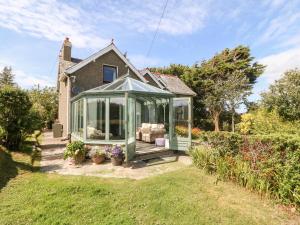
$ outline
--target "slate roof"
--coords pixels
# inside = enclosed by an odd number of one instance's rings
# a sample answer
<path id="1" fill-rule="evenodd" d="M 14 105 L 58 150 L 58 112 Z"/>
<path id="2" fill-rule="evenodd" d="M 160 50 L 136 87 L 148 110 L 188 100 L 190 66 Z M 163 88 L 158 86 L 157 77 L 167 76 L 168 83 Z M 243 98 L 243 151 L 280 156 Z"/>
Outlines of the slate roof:
<path id="1" fill-rule="evenodd" d="M 161 82 L 161 83 L 165 88 L 171 92 L 176 94 L 181 95 L 195 96 L 197 94 L 192 90 L 178 77 L 174 75 L 157 73 L 152 73 L 157 79 L 157 80 Z"/>

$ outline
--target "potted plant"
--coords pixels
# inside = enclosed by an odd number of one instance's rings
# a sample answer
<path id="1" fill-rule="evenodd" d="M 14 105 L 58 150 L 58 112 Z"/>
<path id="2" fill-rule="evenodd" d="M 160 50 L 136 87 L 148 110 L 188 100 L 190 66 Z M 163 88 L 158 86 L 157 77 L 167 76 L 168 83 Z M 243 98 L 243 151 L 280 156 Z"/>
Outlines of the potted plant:
<path id="1" fill-rule="evenodd" d="M 124 155 L 123 151 L 121 146 L 117 145 L 113 146 L 106 146 L 106 148 L 105 149 L 109 156 L 110 156 L 112 164 L 115 166 L 123 165 L 122 164 L 125 158 Z"/>
<path id="2" fill-rule="evenodd" d="M 65 151 L 64 152 L 64 159 L 71 158 L 74 164 L 79 164 L 83 162 L 85 158 L 85 152 L 84 143 L 80 141 L 75 141 L 68 144 Z"/>
<path id="3" fill-rule="evenodd" d="M 105 158 L 106 154 L 104 150 L 99 147 L 101 146 L 96 146 L 92 147 L 92 148 L 90 152 L 90 154 L 92 161 L 96 164 L 100 164 L 105 161 Z"/>

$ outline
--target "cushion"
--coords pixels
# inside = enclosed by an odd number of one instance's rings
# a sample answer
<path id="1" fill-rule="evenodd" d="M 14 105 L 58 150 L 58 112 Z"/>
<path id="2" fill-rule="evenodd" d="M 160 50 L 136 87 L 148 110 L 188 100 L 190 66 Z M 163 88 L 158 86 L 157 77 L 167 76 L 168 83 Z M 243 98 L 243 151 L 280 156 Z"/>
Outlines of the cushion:
<path id="1" fill-rule="evenodd" d="M 162 129 L 164 128 L 164 124 L 159 124 L 158 123 L 157 128 Z"/>
<path id="2" fill-rule="evenodd" d="M 148 123 L 142 123 L 142 128 L 150 128 L 150 124 Z"/>
<path id="3" fill-rule="evenodd" d="M 151 124 L 151 128 L 158 128 L 158 124 Z"/>

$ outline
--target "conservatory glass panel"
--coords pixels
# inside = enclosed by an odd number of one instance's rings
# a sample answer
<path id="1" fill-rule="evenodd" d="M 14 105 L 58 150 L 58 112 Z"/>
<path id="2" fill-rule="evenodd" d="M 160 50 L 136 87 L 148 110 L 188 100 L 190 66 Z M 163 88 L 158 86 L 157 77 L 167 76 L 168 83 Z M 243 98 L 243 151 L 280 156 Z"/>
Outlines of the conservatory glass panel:
<path id="1" fill-rule="evenodd" d="M 131 160 L 134 157 L 135 153 L 135 149 L 136 131 L 135 121 L 136 115 L 136 102 L 134 98 L 130 97 L 128 99 L 128 109 L 127 107 L 128 113 L 127 117 L 128 119 L 128 135 L 127 150 L 127 160 Z"/>
<path id="2" fill-rule="evenodd" d="M 87 139 L 105 140 L 105 115 L 106 114 L 105 109 L 105 98 L 89 98 L 91 99 L 87 99 Z"/>
<path id="3" fill-rule="evenodd" d="M 73 133 L 75 129 L 74 119 L 75 115 L 75 105 L 73 102 L 71 105 L 71 132 Z"/>
<path id="4" fill-rule="evenodd" d="M 173 99 L 174 117 L 175 132 L 174 134 L 179 137 L 188 137 L 189 130 L 188 128 L 189 120 L 188 122 L 189 116 L 189 99 L 187 98 L 175 98 Z"/>
<path id="5" fill-rule="evenodd" d="M 136 128 L 141 127 L 142 119 L 142 107 L 141 103 L 142 102 L 136 101 Z"/>
<path id="6" fill-rule="evenodd" d="M 71 108 L 73 108 L 72 112 L 73 118 L 72 116 L 73 124 L 72 129 L 74 134 L 80 137 L 83 137 L 83 100 L 80 100 L 72 104 L 75 105 Z"/>
<path id="7" fill-rule="evenodd" d="M 110 124 L 109 125 L 109 133 L 110 131 L 109 138 L 111 140 L 124 140 L 125 138 L 125 98 L 123 97 L 116 97 L 114 98 L 110 98 L 109 111 Z"/>
<path id="8" fill-rule="evenodd" d="M 165 99 L 164 98 L 156 100 L 157 112 L 157 123 L 162 124 L 164 124 L 167 131 L 169 130 L 169 99 Z"/>

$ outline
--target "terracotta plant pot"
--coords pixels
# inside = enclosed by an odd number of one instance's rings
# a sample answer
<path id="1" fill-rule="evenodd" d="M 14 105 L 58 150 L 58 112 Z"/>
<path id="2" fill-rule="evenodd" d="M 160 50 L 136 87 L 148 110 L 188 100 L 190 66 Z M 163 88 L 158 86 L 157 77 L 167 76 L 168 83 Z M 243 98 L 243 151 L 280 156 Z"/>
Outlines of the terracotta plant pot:
<path id="1" fill-rule="evenodd" d="M 85 160 L 85 154 L 77 154 L 79 155 L 75 155 L 73 158 L 73 161 L 75 165 L 80 164 Z"/>
<path id="2" fill-rule="evenodd" d="M 117 158 L 113 157 L 112 156 L 111 161 L 114 166 L 118 166 L 122 165 L 123 161 L 123 158 Z"/>
<path id="3" fill-rule="evenodd" d="M 100 164 L 104 162 L 105 160 L 105 156 L 103 155 L 95 155 L 92 157 L 92 161 L 96 164 Z"/>

